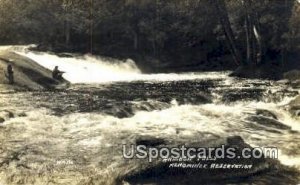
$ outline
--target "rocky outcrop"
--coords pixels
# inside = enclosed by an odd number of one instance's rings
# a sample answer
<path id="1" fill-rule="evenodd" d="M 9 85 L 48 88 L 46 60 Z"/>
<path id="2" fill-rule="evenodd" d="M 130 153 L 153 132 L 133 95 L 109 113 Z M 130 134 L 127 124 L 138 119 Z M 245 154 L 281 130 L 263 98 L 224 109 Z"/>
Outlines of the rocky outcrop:
<path id="1" fill-rule="evenodd" d="M 268 110 L 262 109 L 257 109 L 256 111 L 256 115 L 261 116 L 268 117 L 266 118 L 271 118 L 277 120 L 278 119 L 276 115 L 277 114 L 275 114 L 272 112 Z"/>
<path id="2" fill-rule="evenodd" d="M 177 101 L 179 105 L 189 104 L 194 105 L 203 104 L 212 103 L 212 96 L 208 94 L 202 93 L 198 93 L 200 94 L 196 94 L 193 96 L 180 96 L 176 98 L 176 102 Z"/>
<path id="3" fill-rule="evenodd" d="M 141 136 L 137 138 L 136 141 L 136 145 L 143 145 L 149 147 L 153 147 L 166 144 L 166 141 L 164 139 L 160 138 L 153 137 L 149 136 Z"/>
<path id="4" fill-rule="evenodd" d="M 289 112 L 294 116 L 296 117 L 300 117 L 300 96 L 298 96 L 298 97 L 294 99 L 294 100 L 289 103 L 288 108 Z"/>
<path id="5" fill-rule="evenodd" d="M 293 87 L 300 88 L 300 70 L 292 70 L 290 71 L 289 71 L 285 73 L 284 73 L 283 77 L 285 77 L 283 78 L 289 81 L 289 82 L 292 86 Z"/>
<path id="6" fill-rule="evenodd" d="M 270 119 L 270 118 L 263 116 L 252 116 L 246 119 L 248 120 L 252 123 L 254 122 L 260 125 L 262 125 L 266 127 L 280 130 L 291 130 L 291 127 L 288 126 L 278 121 L 273 118 Z"/>
<path id="7" fill-rule="evenodd" d="M 284 74 L 284 79 L 288 80 L 290 85 L 295 88 L 298 89 L 300 88 L 300 70 L 292 70 L 285 73 Z M 296 117 L 300 117 L 300 96 L 298 96 L 288 104 L 287 108 L 290 113 L 294 116 Z"/>
<path id="8" fill-rule="evenodd" d="M 230 74 L 230 76 L 243 78 L 256 79 L 263 79 L 278 80 L 282 79 L 283 74 L 282 73 L 282 69 L 276 64 L 272 64 L 273 63 L 269 64 L 261 65 L 258 66 L 244 65 L 237 68 L 234 72 Z"/>
<path id="9" fill-rule="evenodd" d="M 295 81 L 300 80 L 300 70 L 292 70 L 290 71 L 289 71 L 283 74 L 284 79 L 286 79 L 290 81 Z"/>
<path id="10" fill-rule="evenodd" d="M 15 84 L 10 86 L 12 86 L 17 88 L 20 87 L 27 89 L 39 90 L 48 89 L 54 89 L 63 88 L 68 86 L 69 82 L 63 79 L 61 80 L 54 80 L 52 77 L 52 72 L 49 70 L 41 66 L 34 61 L 26 57 L 17 54 L 8 50 L 4 50 L 0 52 L 0 84 L 8 84 L 8 81 L 5 75 L 7 65 L 10 63 L 12 64 L 14 72 L 14 78 Z"/>
<path id="11" fill-rule="evenodd" d="M 204 184 L 227 184 L 243 182 L 249 182 L 258 177 L 264 182 L 267 182 L 270 174 L 275 177 L 280 175 L 285 169 L 277 160 L 267 159 L 263 157 L 256 158 L 252 157 L 248 158 L 239 157 L 231 158 L 228 156 L 221 158 L 216 157 L 218 152 L 213 152 L 212 155 L 211 160 L 195 158 L 190 160 L 172 160 L 174 161 L 159 159 L 150 163 L 146 160 L 133 160 L 134 167 L 124 171 L 124 174 L 119 177 L 116 184 L 151 184 L 155 185 L 172 184 L 187 184 L 191 185 Z M 201 142 L 188 144 L 185 146 L 188 148 L 193 147 L 197 148 L 202 147 L 206 147 L 208 151 L 210 147 L 217 147 L 221 148 L 223 145 L 225 150 L 229 148 L 235 148 L 235 152 L 236 156 L 241 156 L 242 150 L 246 148 L 254 149 L 249 144 L 245 143 L 243 139 L 239 136 L 233 136 L 226 138 L 214 139 L 201 144 Z M 280 177 L 278 180 L 284 182 L 293 184 L 297 181 L 291 182 L 289 178 Z M 171 148 L 172 146 L 162 144 L 165 142 L 160 142 L 158 147 L 155 143 L 156 148 Z M 234 165 L 241 165 L 241 168 L 235 168 Z M 242 168 L 249 165 L 250 168 Z"/>

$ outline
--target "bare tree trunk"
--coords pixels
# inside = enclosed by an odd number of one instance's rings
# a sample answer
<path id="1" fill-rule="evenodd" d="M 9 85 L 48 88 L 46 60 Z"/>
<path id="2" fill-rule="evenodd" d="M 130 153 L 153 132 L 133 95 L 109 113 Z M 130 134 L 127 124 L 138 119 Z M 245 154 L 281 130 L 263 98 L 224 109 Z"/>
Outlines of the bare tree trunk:
<path id="1" fill-rule="evenodd" d="M 256 41 L 257 45 L 256 43 L 256 62 L 257 64 L 261 63 L 263 54 L 262 47 L 261 37 L 255 25 L 253 28 L 254 34 Z"/>
<path id="2" fill-rule="evenodd" d="M 70 17 L 72 17 L 72 11 L 73 1 L 69 0 L 65 0 L 63 1 L 64 5 L 64 11 L 65 15 L 64 26 L 64 32 L 65 46 L 68 47 L 70 46 L 71 34 L 71 30 L 72 30 L 71 26 L 71 22 Z"/>
<path id="3" fill-rule="evenodd" d="M 251 2 L 248 0 L 244 0 L 243 3 L 243 4 L 245 8 L 246 13 L 245 20 L 245 29 L 247 40 L 246 38 L 247 52 L 247 64 L 252 64 L 257 63 L 253 60 L 255 60 L 254 52 L 255 48 L 255 44 L 253 41 L 253 24 L 252 17 Z"/>
<path id="4" fill-rule="evenodd" d="M 225 2 L 224 0 L 214 0 L 210 2 L 212 2 L 216 10 L 217 16 L 218 16 L 228 43 L 231 53 L 235 62 L 235 63 L 239 65 L 241 62 L 241 56 L 236 46 L 236 42 L 235 41 L 233 32 L 231 27 L 231 23 L 230 23 L 228 14 Z"/>
<path id="5" fill-rule="evenodd" d="M 248 64 L 252 62 L 251 55 L 251 40 L 250 36 L 251 38 L 250 23 L 248 17 L 249 16 L 246 16 L 245 23 L 246 40 L 247 56 L 247 60 L 246 60 Z"/>
<path id="6" fill-rule="evenodd" d="M 90 0 L 90 10 L 89 15 L 90 13 L 89 17 L 90 17 L 89 23 L 90 21 L 89 30 L 89 46 L 90 54 L 93 54 L 93 30 L 94 24 L 93 20 L 94 22 L 93 17 L 94 15 L 93 14 L 94 12 L 93 11 L 94 1 L 92 0 Z"/>
<path id="7" fill-rule="evenodd" d="M 134 41 L 134 50 L 138 50 L 139 44 L 139 37 L 137 32 L 135 31 L 133 31 Z"/>
<path id="8" fill-rule="evenodd" d="M 257 46 L 257 50 L 256 61 L 258 64 L 262 62 L 262 58 L 264 55 L 263 43 L 262 38 L 260 32 L 261 34 L 261 31 L 258 19 L 257 13 L 254 13 L 254 28 L 253 28 L 255 39 L 256 37 Z"/>
<path id="9" fill-rule="evenodd" d="M 154 39 L 152 42 L 153 55 L 156 56 L 157 54 L 156 41 Z"/>
<path id="10" fill-rule="evenodd" d="M 263 55 L 262 39 L 260 33 L 259 24 L 257 16 L 255 12 L 253 11 L 252 0 L 243 0 L 243 4 L 245 8 L 246 12 L 245 20 L 246 18 L 245 25 L 246 38 L 247 48 L 247 63 L 250 64 L 256 65 L 260 63 L 261 63 Z"/>
<path id="11" fill-rule="evenodd" d="M 70 25 L 69 21 L 65 21 L 65 45 L 68 47 L 70 43 Z"/>

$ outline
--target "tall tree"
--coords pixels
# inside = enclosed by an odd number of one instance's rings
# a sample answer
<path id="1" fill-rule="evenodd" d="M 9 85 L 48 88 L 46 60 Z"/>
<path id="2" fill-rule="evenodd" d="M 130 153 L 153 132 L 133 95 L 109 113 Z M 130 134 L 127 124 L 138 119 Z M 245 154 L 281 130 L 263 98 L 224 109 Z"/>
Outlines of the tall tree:
<path id="1" fill-rule="evenodd" d="M 242 2 L 246 12 L 245 19 L 245 26 L 246 38 L 247 58 L 247 63 L 250 64 L 254 64 L 256 65 L 261 62 L 263 54 L 262 45 L 262 41 L 260 33 L 260 27 L 258 22 L 258 18 L 257 14 L 254 9 L 252 0 L 242 0 Z"/>
<path id="2" fill-rule="evenodd" d="M 237 65 L 239 65 L 241 62 L 242 61 L 240 52 L 239 51 L 237 48 L 236 43 L 234 36 L 233 31 L 231 27 L 231 23 L 230 23 L 228 14 L 225 2 L 224 0 L 215 0 L 210 2 L 214 3 L 213 4 L 216 10 L 216 13 L 219 18 L 221 24 L 230 50 L 234 60 Z"/>

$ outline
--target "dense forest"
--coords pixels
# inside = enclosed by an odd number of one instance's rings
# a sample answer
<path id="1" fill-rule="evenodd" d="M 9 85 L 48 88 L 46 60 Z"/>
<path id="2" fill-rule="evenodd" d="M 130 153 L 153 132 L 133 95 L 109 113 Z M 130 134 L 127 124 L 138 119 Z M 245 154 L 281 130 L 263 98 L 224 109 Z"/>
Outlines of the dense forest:
<path id="1" fill-rule="evenodd" d="M 51 50 L 55 52 L 71 52 L 90 53 L 121 58 L 132 58 L 143 65 L 146 69 L 151 68 L 157 71 L 162 69 L 175 70 L 222 70 L 235 68 L 239 66 L 256 66 L 268 64 L 284 65 L 289 61 L 294 61 L 300 48 L 300 2 L 295 0 L 151 0 L 0 0 L 0 45 L 9 44 L 27 44 L 34 43 L 38 44 L 40 50 Z"/>

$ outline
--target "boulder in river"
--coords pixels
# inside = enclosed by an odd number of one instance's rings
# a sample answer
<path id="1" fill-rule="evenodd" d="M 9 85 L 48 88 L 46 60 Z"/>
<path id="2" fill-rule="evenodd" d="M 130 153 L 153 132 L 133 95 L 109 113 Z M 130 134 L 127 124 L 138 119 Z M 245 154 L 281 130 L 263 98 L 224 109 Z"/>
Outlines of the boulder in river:
<path id="1" fill-rule="evenodd" d="M 298 96 L 298 97 L 289 103 L 288 107 L 289 111 L 293 116 L 298 117 L 300 116 L 300 96 Z"/>
<path id="2" fill-rule="evenodd" d="M 241 66 L 237 68 L 234 72 L 230 74 L 230 76 L 243 78 L 256 79 L 264 79 L 277 80 L 282 79 L 282 71 L 278 64 L 274 63 L 269 63 L 271 64 L 263 64 L 258 66 L 246 65 Z"/>
<path id="3" fill-rule="evenodd" d="M 267 117 L 263 116 L 252 116 L 248 118 L 249 121 L 254 122 L 258 124 L 262 125 L 266 127 L 271 128 L 282 130 L 291 130 L 291 127 L 286 125 L 285 124 L 273 119 L 273 118 L 271 119 Z"/>
<path id="4" fill-rule="evenodd" d="M 253 65 L 249 64 L 247 65 L 243 65 L 239 67 L 232 73 L 229 75 L 231 76 L 243 78 L 254 79 L 264 79 L 275 80 L 279 80 L 283 78 L 283 71 L 281 66 L 276 62 L 267 62 L 269 63 L 258 65 Z"/>
<path id="5" fill-rule="evenodd" d="M 300 88 L 300 70 L 293 70 L 289 71 L 285 73 L 284 73 L 283 77 L 284 75 L 284 79 L 288 80 L 291 86 L 295 88 Z"/>
<path id="6" fill-rule="evenodd" d="M 105 113 L 119 118 L 125 118 L 132 117 L 134 115 L 131 105 L 122 104 L 118 104 L 118 106 L 113 106 L 112 108 L 105 110 Z"/>
<path id="7" fill-rule="evenodd" d="M 8 119 L 16 117 L 15 116 L 13 112 L 9 110 L 3 110 L 1 111 L 0 112 L 0 116 L 5 119 Z"/>
<path id="8" fill-rule="evenodd" d="M 257 109 L 256 111 L 256 115 L 263 116 L 277 120 L 278 119 L 276 115 L 270 111 L 269 110 L 261 109 Z"/>
<path id="9" fill-rule="evenodd" d="M 288 80 L 291 81 L 295 81 L 300 80 L 300 70 L 292 70 L 290 71 L 289 71 L 283 74 L 283 78 Z"/>
<path id="10" fill-rule="evenodd" d="M 155 185 L 176 184 L 187 184 L 191 185 L 206 184 L 226 184 L 244 182 L 251 182 L 252 178 L 262 178 L 262 181 L 268 181 L 264 179 L 264 173 L 267 180 L 271 173 L 279 173 L 274 175 L 275 177 L 279 175 L 284 168 L 277 160 L 260 157 L 254 158 L 253 156 L 249 158 L 238 157 L 232 158 L 226 156 L 223 158 L 217 158 L 217 152 L 213 152 L 212 157 L 208 159 L 206 158 L 194 158 L 190 160 L 168 160 L 158 159 L 150 163 L 146 160 L 138 159 L 132 159 L 133 166 L 123 171 L 123 176 L 121 173 L 116 184 L 151 184 Z M 213 141 L 206 143 L 207 151 L 209 147 L 224 147 L 225 150 L 229 148 L 234 148 L 236 156 L 241 156 L 242 150 L 246 148 L 254 149 L 245 142 L 240 136 L 234 136 L 232 137 L 224 138 L 217 141 Z M 199 143 L 197 147 L 196 143 L 185 147 L 189 148 L 191 147 L 200 148 L 205 147 Z M 290 183 L 290 178 L 284 179 L 279 176 L 279 180 Z M 172 148 L 172 146 L 164 145 L 155 148 Z"/>
<path id="11" fill-rule="evenodd" d="M 204 93 L 198 93 L 200 94 L 196 94 L 192 96 L 184 96 L 176 97 L 176 99 L 179 105 L 189 104 L 193 105 L 204 104 L 212 103 L 212 96 L 208 94 Z"/>
<path id="12" fill-rule="evenodd" d="M 136 145 L 143 145 L 149 147 L 153 147 L 161 145 L 166 144 L 166 141 L 164 139 L 160 138 L 153 137 L 149 136 L 140 136 L 140 137 L 136 139 Z"/>

